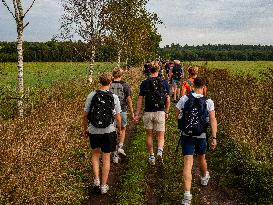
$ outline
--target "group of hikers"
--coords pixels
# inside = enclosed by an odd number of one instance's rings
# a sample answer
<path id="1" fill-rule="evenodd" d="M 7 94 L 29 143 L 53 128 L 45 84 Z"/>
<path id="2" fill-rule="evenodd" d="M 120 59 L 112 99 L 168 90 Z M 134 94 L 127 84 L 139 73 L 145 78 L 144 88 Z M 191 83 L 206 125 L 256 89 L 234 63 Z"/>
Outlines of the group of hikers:
<path id="1" fill-rule="evenodd" d="M 202 185 L 206 186 L 210 178 L 210 174 L 207 170 L 207 165 L 205 155 L 208 147 L 207 130 L 210 125 L 211 129 L 211 148 L 215 150 L 217 143 L 216 139 L 217 127 L 217 122 L 215 116 L 214 102 L 206 96 L 206 92 L 208 84 L 204 78 L 198 77 L 198 67 L 194 66 L 188 66 L 189 79 L 183 81 L 184 75 L 184 69 L 179 60 L 161 62 L 160 60 L 146 62 L 143 70 L 146 77 L 140 84 L 138 99 L 135 111 L 132 102 L 132 93 L 129 84 L 123 81 L 122 78 L 124 71 L 120 68 L 115 68 L 111 74 L 105 72 L 99 76 L 100 88 L 90 93 L 87 98 L 84 109 L 83 124 L 85 138 L 89 138 L 90 143 L 92 150 L 92 163 L 94 175 L 94 189 L 99 190 L 102 194 L 106 194 L 110 187 L 107 185 L 111 159 L 113 163 L 118 163 L 126 154 L 124 150 L 124 145 L 127 121 L 127 109 L 129 108 L 133 122 L 137 124 L 141 120 L 142 107 L 144 103 L 144 113 L 143 117 L 144 127 L 146 131 L 146 142 L 148 154 L 147 161 L 153 167 L 156 163 L 163 167 L 163 157 L 165 138 L 165 124 L 169 117 L 170 106 L 172 97 L 175 105 L 178 128 L 181 132 L 179 140 L 178 149 L 181 145 L 184 161 L 183 173 L 184 193 L 182 204 L 187 205 L 191 204 L 192 197 L 191 190 L 193 158 L 197 154 L 200 161 L 201 174 L 200 179 Z M 155 154 L 153 144 L 154 132 L 157 140 L 156 155 Z M 102 173 L 100 179 L 100 158 L 102 152 Z"/>

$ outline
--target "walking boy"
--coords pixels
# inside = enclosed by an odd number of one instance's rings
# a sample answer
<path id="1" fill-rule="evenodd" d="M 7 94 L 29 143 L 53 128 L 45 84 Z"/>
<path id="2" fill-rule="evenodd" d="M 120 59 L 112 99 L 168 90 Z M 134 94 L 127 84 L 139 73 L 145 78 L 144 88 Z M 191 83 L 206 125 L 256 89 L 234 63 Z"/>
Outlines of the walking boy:
<path id="1" fill-rule="evenodd" d="M 134 121 L 138 122 L 140 118 L 140 113 L 142 105 L 143 100 L 145 97 L 144 121 L 144 126 L 146 130 L 146 138 L 147 148 L 149 155 L 149 162 L 151 165 L 155 165 L 155 159 L 153 147 L 153 131 L 155 131 L 157 136 L 157 158 L 161 163 L 163 159 L 164 136 L 165 128 L 165 119 L 167 119 L 169 114 L 170 103 L 170 99 L 169 95 L 170 89 L 167 81 L 159 78 L 158 73 L 159 67 L 151 67 L 151 77 L 143 81 L 140 86 L 140 91 L 138 99 L 136 111 Z"/>
<path id="2" fill-rule="evenodd" d="M 179 60 L 175 60 L 174 63 L 174 67 L 172 69 L 172 79 L 173 95 L 173 99 L 176 104 L 177 102 L 180 97 L 180 88 L 182 80 L 184 76 L 184 72 Z"/>
<path id="3" fill-rule="evenodd" d="M 178 125 L 181 130 L 181 135 L 180 140 L 182 144 L 182 150 L 184 158 L 183 178 L 184 180 L 184 197 L 181 203 L 185 205 L 190 205 L 191 203 L 192 196 L 190 192 L 191 188 L 192 174 L 191 172 L 193 163 L 193 155 L 197 154 L 200 161 L 201 167 L 201 185 L 206 186 L 210 178 L 209 172 L 207 170 L 207 164 L 205 156 L 207 146 L 206 133 L 208 125 L 208 122 L 210 122 L 212 135 L 211 144 L 212 149 L 215 149 L 217 144 L 216 140 L 217 126 L 217 122 L 215 117 L 215 113 L 214 104 L 212 100 L 207 98 L 203 95 L 206 88 L 206 81 L 202 78 L 198 77 L 194 79 L 194 93 L 188 95 L 184 95 L 179 101 L 176 106 L 176 114 L 178 121 Z"/>
<path id="4" fill-rule="evenodd" d="M 89 139 L 92 150 L 92 163 L 94 175 L 95 176 L 94 183 L 94 188 L 99 189 L 100 187 L 101 194 L 105 194 L 109 190 L 109 186 L 107 185 L 108 177 L 110 169 L 110 153 L 116 149 L 116 141 L 117 137 L 116 128 L 114 121 L 116 120 L 117 129 L 119 134 L 121 130 L 121 115 L 120 117 L 121 110 L 120 103 L 118 97 L 114 94 L 112 94 L 109 90 L 111 84 L 112 78 L 111 74 L 104 73 L 99 77 L 99 81 L 101 85 L 100 89 L 92 92 L 88 96 L 85 104 L 83 120 L 84 137 Z M 102 152 L 102 160 L 103 164 L 102 169 L 102 179 L 101 182 L 99 176 L 100 169 L 99 165 L 101 152 Z"/>
<path id="5" fill-rule="evenodd" d="M 111 88 L 110 90 L 119 97 L 119 99 L 122 111 L 121 114 L 121 130 L 120 135 L 118 141 L 118 147 L 116 152 L 114 152 L 113 157 L 113 161 L 114 163 L 118 163 L 118 158 L 119 160 L 118 154 L 123 155 L 121 156 L 126 156 L 126 155 L 123 148 L 125 139 L 126 128 L 127 122 L 127 106 L 128 104 L 131 114 L 132 118 L 134 118 L 134 114 L 131 96 L 131 89 L 129 85 L 126 82 L 122 81 L 122 79 L 123 71 L 119 68 L 113 70 L 112 74 L 114 79 L 112 83 Z"/>

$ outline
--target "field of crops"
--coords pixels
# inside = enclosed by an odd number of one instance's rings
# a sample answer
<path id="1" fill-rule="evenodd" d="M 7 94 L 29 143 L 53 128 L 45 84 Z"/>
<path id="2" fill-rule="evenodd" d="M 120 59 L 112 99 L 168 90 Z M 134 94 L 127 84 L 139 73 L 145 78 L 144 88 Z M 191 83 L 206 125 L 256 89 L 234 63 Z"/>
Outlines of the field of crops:
<path id="1" fill-rule="evenodd" d="M 82 139 L 82 125 L 81 118 L 84 101 L 88 93 L 97 87 L 96 82 L 88 86 L 84 81 L 87 64 L 75 63 L 61 64 L 51 63 L 39 64 L 31 63 L 26 65 L 25 70 L 26 86 L 39 90 L 35 95 L 35 105 L 23 121 L 16 118 L 12 120 L 0 120 L 0 204 L 74 204 L 89 203 L 92 198 L 97 201 L 90 204 L 100 204 L 100 200 L 107 200 L 107 204 L 180 204 L 183 191 L 181 172 L 183 163 L 181 154 L 175 152 L 179 133 L 176 127 L 176 122 L 172 103 L 171 117 L 167 123 L 166 142 L 164 154 L 164 167 L 149 167 L 147 163 L 147 157 L 143 124 L 135 126 L 131 124 L 126 150 L 128 156 L 125 162 L 111 169 L 121 174 L 111 179 L 111 191 L 108 196 L 95 198 L 90 192 L 93 178 L 90 160 L 91 152 L 88 142 Z M 208 153 L 209 165 L 212 176 L 211 185 L 205 189 L 200 187 L 197 177 L 194 177 L 193 188 L 194 199 L 193 204 L 204 204 L 215 201 L 219 204 L 273 204 L 273 190 L 272 167 L 273 99 L 272 93 L 273 81 L 266 77 L 262 77 L 265 81 L 260 81 L 259 68 L 270 75 L 273 62 L 217 62 L 190 62 L 194 64 L 201 64 L 204 69 L 201 74 L 209 80 L 209 90 L 208 95 L 215 101 L 216 111 L 219 127 L 218 137 L 219 145 L 216 151 Z M 0 64 L 1 78 L 1 89 L 5 87 L 14 87 L 16 79 L 16 69 L 15 64 Z M 132 86 L 135 104 L 138 91 L 138 86 L 143 77 L 140 68 L 135 68 L 126 73 L 126 79 Z M 111 70 L 113 65 L 100 64 L 95 71 Z M 8 113 L 7 109 L 16 109 L 8 104 L 1 104 L 2 113 Z M 223 197 L 220 193 L 224 193 L 227 189 L 236 191 L 227 194 Z M 198 170 L 195 166 L 194 176 L 198 176 Z M 247 77 L 242 77 L 242 73 L 251 75 Z"/>

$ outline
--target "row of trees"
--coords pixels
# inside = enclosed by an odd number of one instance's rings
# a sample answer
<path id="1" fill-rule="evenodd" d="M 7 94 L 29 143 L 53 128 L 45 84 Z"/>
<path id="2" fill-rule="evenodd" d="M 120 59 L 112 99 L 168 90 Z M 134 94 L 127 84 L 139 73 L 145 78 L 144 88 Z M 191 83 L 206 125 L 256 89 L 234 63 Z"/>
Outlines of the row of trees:
<path id="1" fill-rule="evenodd" d="M 250 60 L 248 61 L 265 60 L 273 60 L 273 45 L 264 46 L 260 45 L 237 45 L 221 44 L 213 45 L 209 44 L 207 45 L 187 46 L 189 45 L 182 46 L 178 44 L 172 44 L 160 49 L 160 55 L 164 58 L 169 59 L 173 58 L 174 59 L 180 59 L 192 61 L 204 60 L 209 61 L 207 60 L 229 61 L 229 60 L 234 61 L 238 60 L 239 61 L 245 61 Z"/>
<path id="2" fill-rule="evenodd" d="M 77 55 L 81 55 L 82 60 L 90 61 L 88 77 L 89 82 L 92 82 L 93 65 L 95 60 L 96 54 L 100 49 L 111 45 L 112 48 L 117 51 L 117 60 L 119 64 L 122 58 L 135 63 L 154 56 L 156 52 L 161 38 L 157 33 L 156 24 L 161 23 L 155 13 L 150 12 L 145 8 L 149 0 L 60 0 L 63 6 L 64 12 L 61 19 L 60 33 L 53 37 L 54 39 L 61 40 L 73 40 L 78 39 L 82 42 L 68 45 L 77 45 L 71 49 L 73 50 L 71 57 L 73 61 L 73 56 Z M 14 18 L 17 26 L 17 44 L 18 78 L 18 87 L 19 97 L 18 104 L 20 116 L 23 116 L 22 99 L 24 91 L 23 87 L 23 32 L 29 23 L 24 22 L 26 15 L 34 5 L 35 0 L 32 0 L 27 10 L 23 8 L 22 0 L 16 0 L 10 1 L 2 0 L 3 4 Z M 33 52 L 33 58 L 37 59 L 37 56 L 49 56 L 51 51 L 42 51 L 38 52 Z M 11 54 L 5 52 L 1 57 L 7 59 Z M 5 48 L 0 47 L 0 49 L 5 50 Z"/>
<path id="3" fill-rule="evenodd" d="M 24 42 L 24 61 L 27 62 L 79 62 L 88 61 L 89 59 L 88 51 L 88 47 L 81 41 L 50 41 L 46 42 Z M 17 62 L 17 57 L 16 42 L 0 42 L 0 62 Z M 116 62 L 118 53 L 116 48 L 110 44 L 105 44 L 98 47 L 95 57 L 95 61 L 101 61 L 99 62 L 107 61 Z"/>

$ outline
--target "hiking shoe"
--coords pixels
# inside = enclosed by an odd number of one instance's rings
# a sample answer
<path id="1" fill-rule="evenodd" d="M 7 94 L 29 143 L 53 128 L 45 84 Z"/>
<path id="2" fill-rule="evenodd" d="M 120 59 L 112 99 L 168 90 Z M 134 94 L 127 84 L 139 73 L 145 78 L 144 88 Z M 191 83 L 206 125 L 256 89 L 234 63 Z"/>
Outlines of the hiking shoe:
<path id="1" fill-rule="evenodd" d="M 201 185 L 206 186 L 207 186 L 208 183 L 210 178 L 209 172 L 207 170 L 206 175 L 207 176 L 203 177 L 201 175 Z"/>
<path id="2" fill-rule="evenodd" d="M 123 148 L 118 148 L 117 152 L 119 153 L 117 154 L 120 154 L 125 157 L 126 155 L 126 154 Z"/>
<path id="3" fill-rule="evenodd" d="M 161 164 L 163 164 L 163 157 L 162 153 L 160 154 L 161 153 L 157 153 L 157 161 Z"/>
<path id="4" fill-rule="evenodd" d="M 102 185 L 100 189 L 101 189 L 101 194 L 106 194 L 108 192 L 109 188 L 110 187 L 106 184 L 104 185 Z"/>
<path id="5" fill-rule="evenodd" d="M 117 164 L 119 161 L 119 156 L 117 154 L 113 154 L 112 159 L 113 163 Z"/>
<path id="6" fill-rule="evenodd" d="M 192 197 L 191 193 L 190 195 L 187 194 L 186 196 L 184 193 L 184 197 L 182 201 L 182 205 L 190 205 L 191 203 Z"/>
<path id="7" fill-rule="evenodd" d="M 99 188 L 100 186 L 100 180 L 98 179 L 94 179 L 93 186 L 95 188 Z"/>
<path id="8" fill-rule="evenodd" d="M 149 160 L 150 165 L 155 165 L 155 157 L 154 156 L 150 156 L 148 162 Z"/>

